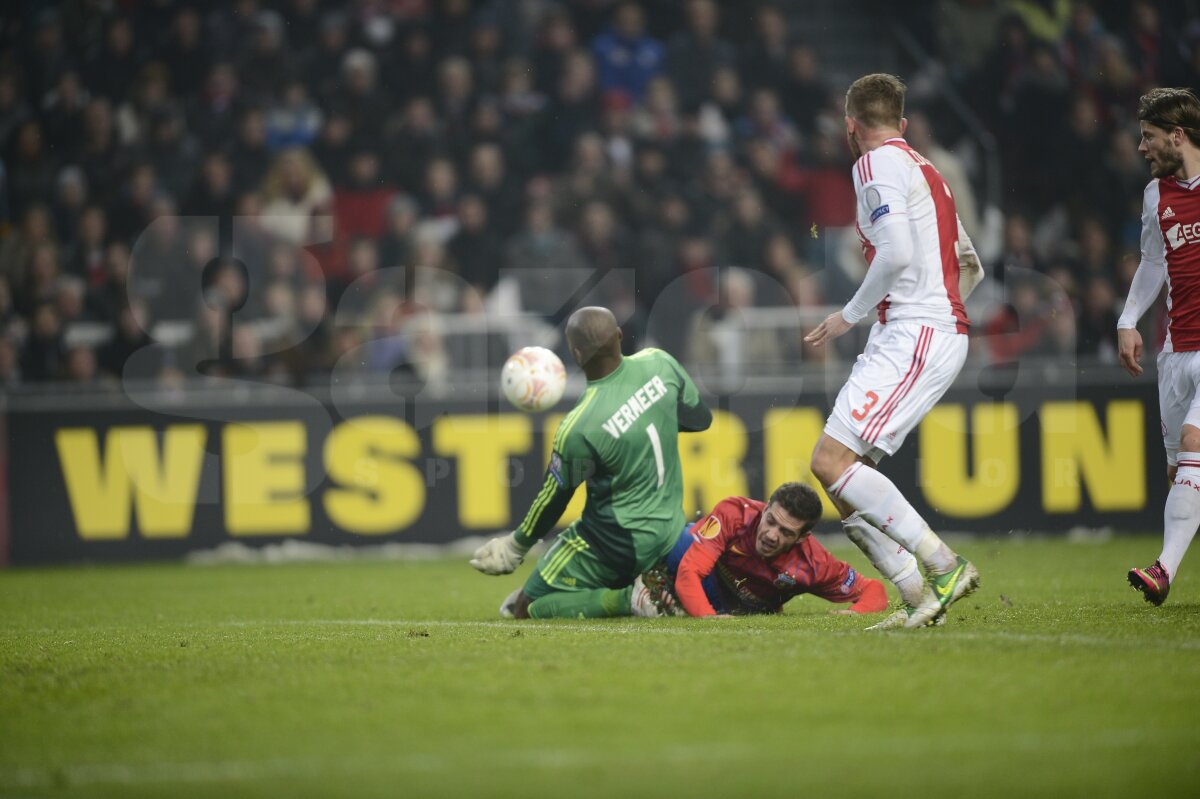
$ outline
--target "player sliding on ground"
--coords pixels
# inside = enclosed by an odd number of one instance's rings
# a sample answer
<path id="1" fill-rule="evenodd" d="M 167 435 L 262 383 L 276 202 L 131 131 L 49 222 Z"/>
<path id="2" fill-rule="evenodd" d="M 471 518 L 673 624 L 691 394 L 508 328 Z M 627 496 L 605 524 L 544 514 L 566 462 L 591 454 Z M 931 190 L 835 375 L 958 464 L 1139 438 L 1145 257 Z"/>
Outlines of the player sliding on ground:
<path id="1" fill-rule="evenodd" d="M 1170 490 L 1165 504 L 1163 549 L 1152 567 L 1130 569 L 1127 580 L 1153 605 L 1163 604 L 1200 521 L 1200 372 L 1200 236 L 1200 100 L 1188 89 L 1159 88 L 1141 97 L 1137 113 L 1142 134 L 1139 150 L 1150 163 L 1152 179 L 1145 189 L 1142 214 L 1141 257 L 1118 326 L 1119 358 L 1125 369 L 1136 378 L 1141 372 L 1142 339 L 1135 326 L 1144 313 L 1156 301 L 1165 281 L 1167 289 L 1168 331 L 1158 362 L 1159 403 Z"/>
<path id="2" fill-rule="evenodd" d="M 610 310 L 589 306 L 573 313 L 566 324 L 566 338 L 573 357 L 588 379 L 586 391 L 558 427 L 544 484 L 521 524 L 511 533 L 491 540 L 478 549 L 470 564 L 485 574 L 499 575 L 514 572 L 531 546 L 553 528 L 580 483 L 588 483 L 586 504 L 580 519 L 564 530 L 541 558 L 523 587 L 509 596 L 501 607 L 501 615 L 528 618 L 621 616 L 640 611 L 639 615 L 657 615 L 640 576 L 669 553 L 685 521 L 682 506 L 682 478 L 677 446 L 677 432 L 708 429 L 713 418 L 689 376 L 674 358 L 660 350 L 648 349 L 624 358 L 620 348 L 622 334 Z"/>
<path id="3" fill-rule="evenodd" d="M 892 455 L 955 380 L 967 356 L 969 321 L 962 302 L 982 277 L 982 266 L 958 218 L 951 190 L 934 167 L 901 138 L 908 122 L 903 118 L 904 84 L 893 75 L 871 74 L 854 81 L 846 95 L 845 119 L 850 147 L 857 160 L 852 173 L 857 199 L 857 229 L 869 267 L 859 291 L 842 310 L 829 316 L 805 338 L 818 347 L 843 334 L 876 306 L 879 318 L 835 405 L 812 455 L 811 468 L 843 515 L 843 529 L 900 592 L 904 606 L 872 629 L 924 626 L 939 621 L 951 604 L 975 590 L 980 580 L 975 566 L 949 549 L 886 476 L 874 469 L 884 455 Z M 914 561 L 897 551 L 896 544 L 916 556 L 927 575 L 923 580 Z"/>
<path id="4" fill-rule="evenodd" d="M 724 499 L 707 515 L 685 530 L 668 556 L 667 567 L 674 583 L 667 587 L 689 616 L 706 617 L 779 612 L 788 600 L 807 592 L 836 603 L 853 603 L 848 612 L 875 613 L 886 609 L 889 601 L 882 582 L 865 577 L 829 553 L 810 533 L 822 513 L 820 497 L 810 486 L 790 481 L 778 487 L 767 502 L 735 496 Z"/>

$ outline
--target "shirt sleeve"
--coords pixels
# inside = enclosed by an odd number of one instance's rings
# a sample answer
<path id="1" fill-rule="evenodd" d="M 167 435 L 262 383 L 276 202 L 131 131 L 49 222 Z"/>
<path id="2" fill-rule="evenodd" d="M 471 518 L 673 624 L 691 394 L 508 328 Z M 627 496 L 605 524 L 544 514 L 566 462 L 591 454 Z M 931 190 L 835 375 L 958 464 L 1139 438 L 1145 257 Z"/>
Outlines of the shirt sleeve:
<path id="1" fill-rule="evenodd" d="M 810 593 L 831 602 L 841 603 L 856 602 L 852 609 L 861 612 L 875 612 L 887 608 L 887 596 L 885 588 L 881 595 L 872 583 L 883 589 L 882 584 L 860 574 L 847 563 L 836 558 L 813 538 L 810 554 L 816 565 L 818 578 L 809 590 Z M 870 610 L 860 609 L 859 604 L 871 606 Z"/>
<path id="2" fill-rule="evenodd" d="M 682 365 L 671 355 L 664 351 L 659 351 L 680 380 L 681 386 L 677 403 L 677 415 L 679 430 L 683 432 L 700 432 L 708 429 L 712 422 L 712 413 L 703 400 L 696 386 Z"/>
<path id="3" fill-rule="evenodd" d="M 869 233 L 879 221 L 887 217 L 907 214 L 907 202 L 911 170 L 896 161 L 891 151 L 895 148 L 884 147 L 863 155 L 855 165 L 853 178 L 858 206 L 859 223 L 865 235 L 873 239 Z"/>
<path id="4" fill-rule="evenodd" d="M 736 519 L 723 501 L 709 514 L 696 523 L 692 528 L 693 542 L 685 554 L 676 573 L 675 584 L 676 593 L 685 610 L 693 617 L 712 616 L 716 614 L 703 589 L 702 580 L 711 574 L 721 556 L 725 551 L 740 519 L 740 508 Z"/>
<path id="5" fill-rule="evenodd" d="M 1144 193 L 1141 240 L 1141 259 L 1131 284 L 1123 311 L 1118 321 L 1118 330 L 1135 328 L 1139 320 L 1156 300 L 1167 277 L 1166 252 L 1158 217 L 1159 192 L 1158 181 L 1151 181 Z"/>
<path id="6" fill-rule="evenodd" d="M 853 171 L 859 228 L 875 252 L 862 284 L 841 313 L 848 322 L 857 323 L 886 297 L 902 270 L 911 262 L 914 250 L 911 232 L 907 223 L 907 198 L 911 170 L 896 161 L 886 146 L 866 154 L 857 162 Z"/>
<path id="7" fill-rule="evenodd" d="M 579 484 L 595 473 L 598 461 L 595 453 L 580 434 L 572 430 L 560 441 L 557 432 L 555 446 L 545 473 L 542 487 L 523 520 L 514 532 L 514 536 L 521 545 L 529 547 L 545 536 L 553 527 L 567 507 Z"/>

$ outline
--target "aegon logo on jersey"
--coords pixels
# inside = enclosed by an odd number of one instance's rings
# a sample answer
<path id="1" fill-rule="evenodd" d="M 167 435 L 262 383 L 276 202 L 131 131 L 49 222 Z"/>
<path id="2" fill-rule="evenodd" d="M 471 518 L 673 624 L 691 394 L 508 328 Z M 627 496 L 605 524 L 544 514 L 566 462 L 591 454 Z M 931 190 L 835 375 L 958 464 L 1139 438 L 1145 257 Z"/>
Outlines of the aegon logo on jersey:
<path id="1" fill-rule="evenodd" d="M 1177 223 L 1167 230 L 1165 236 L 1172 250 L 1174 250 L 1186 244 L 1193 244 L 1200 243 L 1200 222 L 1196 222 L 1188 224 Z"/>

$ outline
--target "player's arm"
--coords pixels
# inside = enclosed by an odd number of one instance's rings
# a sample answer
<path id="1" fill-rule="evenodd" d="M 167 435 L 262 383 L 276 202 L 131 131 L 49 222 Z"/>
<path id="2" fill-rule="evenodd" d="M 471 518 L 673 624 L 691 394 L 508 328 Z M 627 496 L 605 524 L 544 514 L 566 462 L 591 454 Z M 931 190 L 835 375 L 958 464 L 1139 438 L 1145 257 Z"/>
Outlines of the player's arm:
<path id="1" fill-rule="evenodd" d="M 971 239 L 956 214 L 956 220 L 958 228 L 958 240 L 956 245 L 959 265 L 959 296 L 965 301 L 982 280 L 984 276 L 983 266 Z"/>
<path id="2" fill-rule="evenodd" d="M 681 383 L 677 405 L 678 428 L 682 432 L 698 432 L 706 430 L 712 425 L 712 413 L 703 400 L 696 386 L 682 365 L 672 356 L 664 351 L 663 354 L 678 376 Z"/>
<path id="3" fill-rule="evenodd" d="M 804 339 L 808 342 L 818 346 L 843 334 L 862 319 L 888 295 L 904 268 L 911 263 L 914 252 L 914 244 L 907 218 L 907 191 L 902 174 L 884 158 L 877 158 L 875 167 L 880 177 L 859 185 L 860 172 L 856 169 L 855 182 L 861 214 L 868 221 L 862 232 L 876 249 L 862 284 L 844 308 L 828 317 Z"/>
<path id="4" fill-rule="evenodd" d="M 541 489 L 519 526 L 510 534 L 492 539 L 476 550 L 470 564 L 483 573 L 494 575 L 509 574 L 517 568 L 530 548 L 550 531 L 565 510 L 579 484 L 594 470 L 595 459 L 590 448 L 581 437 L 568 434 L 560 443 L 556 434 L 556 445 L 546 471 Z"/>
<path id="5" fill-rule="evenodd" d="M 1141 259 L 1131 284 L 1123 311 L 1118 321 L 1119 362 L 1133 377 L 1139 376 L 1143 370 L 1139 363 L 1143 346 L 1142 338 L 1136 327 L 1140 319 L 1157 298 L 1167 277 L 1167 272 L 1165 248 L 1157 217 L 1157 183 L 1153 182 L 1146 188 L 1143 205 L 1141 243 Z"/>
<path id="6" fill-rule="evenodd" d="M 688 549 L 678 567 L 675 580 L 675 592 L 680 602 L 689 615 L 695 617 L 711 617 L 719 615 L 708 600 L 701 582 L 711 574 L 727 545 L 728 538 L 734 531 L 734 520 L 726 517 L 720 503 L 710 514 L 696 523 L 692 529 L 703 532 Z"/>
<path id="7" fill-rule="evenodd" d="M 858 613 L 874 613 L 886 610 L 888 606 L 888 597 L 886 589 L 881 581 L 866 577 L 849 566 L 849 564 L 836 558 L 818 545 L 813 549 L 819 553 L 819 578 L 809 592 L 834 603 L 852 603 L 849 612 Z M 836 611 L 842 613 L 848 611 Z"/>

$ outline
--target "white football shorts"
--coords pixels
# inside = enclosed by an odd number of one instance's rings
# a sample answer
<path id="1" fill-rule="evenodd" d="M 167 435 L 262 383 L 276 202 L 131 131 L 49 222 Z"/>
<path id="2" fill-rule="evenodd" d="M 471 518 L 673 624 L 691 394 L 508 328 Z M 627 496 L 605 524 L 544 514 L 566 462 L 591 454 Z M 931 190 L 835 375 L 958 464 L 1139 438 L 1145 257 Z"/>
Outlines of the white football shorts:
<path id="1" fill-rule="evenodd" d="M 941 398 L 960 372 L 968 353 L 968 335 L 933 329 L 916 321 L 897 321 L 874 325 L 863 352 L 858 358 L 846 383 L 838 395 L 823 432 L 861 456 L 868 456 L 875 462 L 898 451 L 907 436 Z"/>
<path id="2" fill-rule="evenodd" d="M 1163 439 L 1169 467 L 1177 465 L 1177 458 L 1181 443 L 1182 427 L 1186 424 L 1200 428 L 1200 373 L 1200 351 L 1162 352 L 1157 356 L 1159 400 Z"/>

